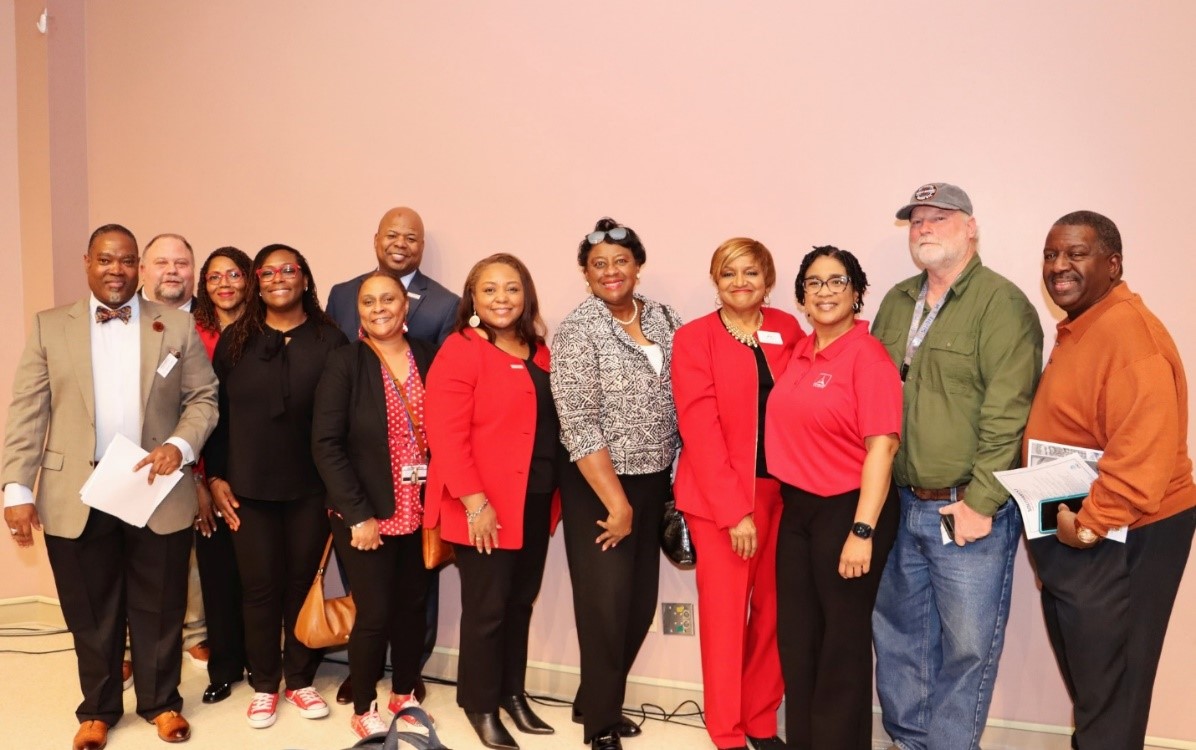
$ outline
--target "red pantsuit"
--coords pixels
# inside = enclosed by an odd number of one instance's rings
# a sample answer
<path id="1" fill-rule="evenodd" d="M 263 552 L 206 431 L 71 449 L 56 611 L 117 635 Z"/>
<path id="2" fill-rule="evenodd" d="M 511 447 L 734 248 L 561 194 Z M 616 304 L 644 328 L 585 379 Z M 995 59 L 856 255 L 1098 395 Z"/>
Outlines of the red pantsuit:
<path id="1" fill-rule="evenodd" d="M 679 329 L 674 340 L 673 371 L 674 396 L 683 443 L 674 486 L 677 507 L 685 513 L 698 554 L 697 574 L 706 725 L 712 740 L 720 749 L 744 746 L 747 736 L 764 738 L 776 735 L 778 710 L 784 690 L 776 642 L 776 582 L 775 549 L 781 506 L 778 482 L 756 476 L 759 429 L 759 366 L 755 350 L 731 337 L 716 311 Z M 789 362 L 795 344 L 805 337 L 794 317 L 766 307 L 758 340 L 774 382 Z M 745 561 L 732 551 L 729 530 L 752 513 L 758 541 L 756 555 Z"/>

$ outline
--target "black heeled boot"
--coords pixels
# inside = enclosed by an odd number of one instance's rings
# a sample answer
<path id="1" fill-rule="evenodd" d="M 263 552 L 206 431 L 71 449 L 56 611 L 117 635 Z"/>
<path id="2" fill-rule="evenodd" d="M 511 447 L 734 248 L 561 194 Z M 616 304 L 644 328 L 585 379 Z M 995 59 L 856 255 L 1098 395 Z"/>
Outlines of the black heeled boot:
<path id="1" fill-rule="evenodd" d="M 497 711 L 486 713 L 478 713 L 466 712 L 467 718 L 484 746 L 493 750 L 519 750 L 519 746 L 500 720 Z"/>
<path id="2" fill-rule="evenodd" d="M 519 694 L 503 698 L 500 702 L 501 708 L 505 710 L 517 726 L 518 730 L 524 733 L 531 734 L 546 735 L 554 733 L 554 729 L 533 712 L 524 694 Z"/>

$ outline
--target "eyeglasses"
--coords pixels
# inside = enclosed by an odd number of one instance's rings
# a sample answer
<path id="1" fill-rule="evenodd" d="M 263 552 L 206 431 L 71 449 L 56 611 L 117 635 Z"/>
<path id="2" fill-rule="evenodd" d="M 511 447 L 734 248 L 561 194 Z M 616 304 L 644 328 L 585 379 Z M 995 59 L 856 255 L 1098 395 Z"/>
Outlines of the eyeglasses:
<path id="1" fill-rule="evenodd" d="M 216 285 L 226 280 L 231 283 L 238 282 L 244 278 L 244 274 L 239 270 L 234 269 L 225 273 L 217 272 L 210 272 L 205 278 L 206 283 Z"/>
<path id="2" fill-rule="evenodd" d="M 627 238 L 629 231 L 626 227 L 616 227 L 609 230 L 592 232 L 585 237 L 590 245 L 596 245 L 601 243 L 608 239 L 618 242 Z"/>
<path id="3" fill-rule="evenodd" d="M 833 292 L 843 292 L 851 283 L 849 276 L 839 275 L 833 276 L 825 280 L 815 277 L 806 277 L 802 282 L 802 286 L 807 293 L 815 294 L 821 291 L 824 286 L 828 287 Z"/>
<path id="4" fill-rule="evenodd" d="M 299 265 L 289 263 L 276 266 L 263 266 L 255 271 L 259 280 L 270 281 L 278 273 L 283 279 L 290 279 L 296 277 L 300 272 Z"/>

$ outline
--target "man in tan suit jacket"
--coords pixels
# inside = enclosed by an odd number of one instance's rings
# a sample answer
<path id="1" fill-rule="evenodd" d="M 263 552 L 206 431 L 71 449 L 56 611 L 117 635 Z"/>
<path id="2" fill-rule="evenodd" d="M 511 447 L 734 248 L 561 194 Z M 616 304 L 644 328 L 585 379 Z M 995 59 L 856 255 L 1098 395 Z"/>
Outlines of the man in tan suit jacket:
<path id="1" fill-rule="evenodd" d="M 81 724 L 74 741 L 74 750 L 97 750 L 106 744 L 107 731 L 123 714 L 121 667 L 126 623 L 134 655 L 137 714 L 157 725 L 159 737 L 173 743 L 190 737 L 178 690 L 188 557 L 197 502 L 190 466 L 217 421 L 217 382 L 189 314 L 138 298 L 138 249 L 133 235 L 121 225 L 105 225 L 93 233 L 84 258 L 91 298 L 38 313 L 15 375 L 13 401 L 9 409 L 0 482 L 4 485 L 6 526 L 19 546 L 33 545 L 32 530 L 44 528 L 47 550 L 67 626 L 74 636 L 83 700 L 75 713 Z M 150 466 L 150 480 L 183 467 L 185 475 L 141 528 L 82 504 L 79 491 L 112 439 L 119 432 L 150 452 L 132 471 Z"/>

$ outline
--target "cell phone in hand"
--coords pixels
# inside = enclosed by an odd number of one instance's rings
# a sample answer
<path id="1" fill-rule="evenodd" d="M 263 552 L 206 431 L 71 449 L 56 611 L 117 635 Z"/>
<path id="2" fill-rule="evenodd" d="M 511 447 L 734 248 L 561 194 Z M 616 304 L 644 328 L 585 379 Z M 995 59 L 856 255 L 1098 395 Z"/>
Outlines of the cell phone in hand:
<path id="1" fill-rule="evenodd" d="M 949 538 L 953 541 L 955 540 L 954 518 L 953 514 L 940 515 L 940 521 L 943 529 Z"/>
<path id="2" fill-rule="evenodd" d="M 1048 499 L 1041 502 L 1039 508 L 1040 531 L 1044 533 L 1055 533 L 1058 529 L 1058 523 L 1057 518 L 1060 507 L 1065 505 L 1074 512 L 1078 513 L 1087 494 Z"/>

